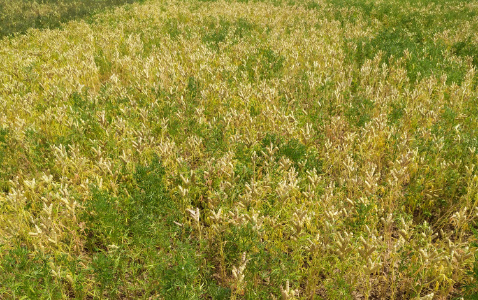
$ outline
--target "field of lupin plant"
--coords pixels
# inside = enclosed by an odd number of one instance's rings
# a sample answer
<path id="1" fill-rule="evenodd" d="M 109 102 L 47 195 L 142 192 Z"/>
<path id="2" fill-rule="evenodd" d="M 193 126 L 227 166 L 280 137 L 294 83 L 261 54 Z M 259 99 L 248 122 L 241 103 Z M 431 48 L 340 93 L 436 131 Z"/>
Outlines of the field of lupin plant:
<path id="1" fill-rule="evenodd" d="M 478 297 L 478 1 L 452 0 L 144 0 L 72 0 L 0 0 L 0 299 L 471 299 Z"/>

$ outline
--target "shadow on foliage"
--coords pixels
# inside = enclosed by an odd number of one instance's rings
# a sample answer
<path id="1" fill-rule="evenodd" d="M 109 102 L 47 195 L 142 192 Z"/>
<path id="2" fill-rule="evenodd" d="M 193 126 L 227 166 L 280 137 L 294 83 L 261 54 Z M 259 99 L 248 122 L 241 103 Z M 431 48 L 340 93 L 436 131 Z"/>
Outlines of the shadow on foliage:
<path id="1" fill-rule="evenodd" d="M 136 2 L 144 2 L 144 0 L 42 0 L 38 1 L 22 0 L 0 0 L 0 38 L 18 33 L 22 34 L 31 28 L 48 28 L 52 29 L 61 27 L 61 24 L 76 19 L 87 17 L 101 10 L 108 8 Z"/>

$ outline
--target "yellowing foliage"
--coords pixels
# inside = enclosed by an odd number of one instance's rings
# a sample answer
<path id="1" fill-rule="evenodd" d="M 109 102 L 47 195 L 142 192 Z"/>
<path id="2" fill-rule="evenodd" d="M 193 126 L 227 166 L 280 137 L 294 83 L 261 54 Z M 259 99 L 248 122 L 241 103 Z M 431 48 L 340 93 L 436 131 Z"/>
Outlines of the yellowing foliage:
<path id="1" fill-rule="evenodd" d="M 79 19 L 63 24 L 61 29 L 31 29 L 25 34 L 0 40 L 0 254 L 0 298 L 161 299 L 231 298 L 236 299 L 444 299 L 476 293 L 474 228 L 478 211 L 477 146 L 477 18 L 476 2 L 376 1 L 323 1 L 313 2 L 153 1 L 122 6 L 97 15 L 88 23 Z"/>

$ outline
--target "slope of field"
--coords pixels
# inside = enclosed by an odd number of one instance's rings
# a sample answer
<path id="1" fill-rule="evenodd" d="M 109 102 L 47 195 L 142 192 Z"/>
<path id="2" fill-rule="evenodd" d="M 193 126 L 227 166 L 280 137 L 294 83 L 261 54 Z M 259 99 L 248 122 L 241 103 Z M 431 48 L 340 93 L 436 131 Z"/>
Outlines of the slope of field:
<path id="1" fill-rule="evenodd" d="M 29 29 L 26 34 L 0 39 L 0 298 L 7 299 L 292 299 L 449 299 L 473 296 L 478 291 L 475 230 L 478 210 L 478 91 L 478 1 L 367 1 L 363 0 L 293 1 L 149 1 L 118 7 L 92 17 L 88 22 L 78 20 L 63 24 L 61 29 Z"/>

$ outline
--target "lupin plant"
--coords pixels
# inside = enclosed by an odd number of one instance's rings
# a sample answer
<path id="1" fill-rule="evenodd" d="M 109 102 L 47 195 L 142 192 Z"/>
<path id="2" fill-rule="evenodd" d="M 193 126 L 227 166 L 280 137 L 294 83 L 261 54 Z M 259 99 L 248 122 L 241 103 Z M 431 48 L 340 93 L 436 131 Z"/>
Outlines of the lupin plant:
<path id="1" fill-rule="evenodd" d="M 478 161 L 477 24 L 478 5 L 473 1 L 260 0 L 256 1 L 149 0 L 143 1 L 43 1 L 32 3 L 0 0 L 0 187 L 0 299 L 8 299 L 370 299 L 473 299 L 478 293 L 477 251 L 478 183 L 476 168 Z"/>

